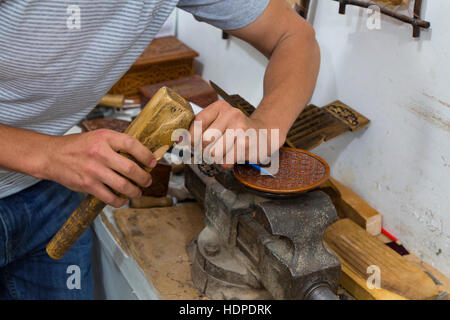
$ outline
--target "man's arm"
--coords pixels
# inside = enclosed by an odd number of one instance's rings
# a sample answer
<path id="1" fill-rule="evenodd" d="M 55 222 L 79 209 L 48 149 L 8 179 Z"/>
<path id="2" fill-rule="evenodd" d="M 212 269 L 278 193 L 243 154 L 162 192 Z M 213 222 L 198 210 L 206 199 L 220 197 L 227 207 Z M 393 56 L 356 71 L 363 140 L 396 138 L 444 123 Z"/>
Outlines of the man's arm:
<path id="1" fill-rule="evenodd" d="M 238 30 L 229 31 L 229 33 L 249 43 L 270 59 L 264 78 L 264 97 L 257 109 L 251 118 L 267 121 L 271 127 L 280 128 L 280 134 L 284 138 L 297 117 L 311 99 L 315 87 L 320 65 L 320 50 L 312 26 L 296 13 L 285 0 L 271 0 L 268 7 L 258 19 L 248 26 Z"/>
<path id="2" fill-rule="evenodd" d="M 141 193 L 139 188 L 131 183 L 128 179 L 143 187 L 151 185 L 151 176 L 132 161 L 118 154 L 119 150 L 128 153 L 148 167 L 153 167 L 157 164 L 151 152 L 137 140 L 130 136 L 112 131 L 103 129 L 87 133 L 69 135 L 60 137 L 42 134 L 31 131 L 0 125 L 0 167 L 8 170 L 24 173 L 42 179 L 53 180 L 75 191 L 92 194 L 108 204 L 118 207 L 124 205 L 127 201 L 114 194 L 111 189 L 126 195 L 131 198 L 138 197 Z"/>
<path id="3" fill-rule="evenodd" d="M 271 0 L 268 6 L 259 18 L 246 27 L 236 30 L 228 30 L 227 32 L 249 43 L 270 59 L 264 78 L 264 96 L 259 106 L 249 119 L 245 117 L 223 101 L 219 101 L 213 104 L 199 114 L 196 120 L 203 120 L 203 129 L 217 129 L 223 132 L 226 128 L 235 129 L 246 129 L 250 128 L 261 129 L 280 129 L 280 146 L 284 143 L 288 131 L 299 114 L 310 100 L 314 90 L 320 66 L 320 51 L 312 26 L 302 18 L 289 6 L 285 0 Z M 223 166 L 229 169 L 231 164 Z"/>

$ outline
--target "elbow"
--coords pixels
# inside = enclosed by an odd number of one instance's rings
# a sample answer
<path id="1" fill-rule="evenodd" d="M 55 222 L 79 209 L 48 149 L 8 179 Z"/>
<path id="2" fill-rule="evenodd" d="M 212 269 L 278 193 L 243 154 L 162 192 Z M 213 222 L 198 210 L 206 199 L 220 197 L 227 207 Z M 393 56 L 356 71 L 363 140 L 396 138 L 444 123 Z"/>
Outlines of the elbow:
<path id="1" fill-rule="evenodd" d="M 305 54 L 307 59 L 315 62 L 320 64 L 320 47 L 316 37 L 316 33 L 312 25 L 305 20 L 297 16 L 296 16 L 294 21 L 289 24 L 289 28 L 287 28 L 280 42 L 285 43 L 289 42 L 297 48 L 297 52 L 302 52 L 304 56 Z"/>
<path id="2" fill-rule="evenodd" d="M 310 24 L 305 21 L 303 25 L 303 28 L 301 28 L 299 33 L 300 33 L 301 40 L 305 47 L 308 48 L 312 59 L 318 63 L 320 63 L 320 47 L 316 37 L 316 34 L 314 29 Z"/>

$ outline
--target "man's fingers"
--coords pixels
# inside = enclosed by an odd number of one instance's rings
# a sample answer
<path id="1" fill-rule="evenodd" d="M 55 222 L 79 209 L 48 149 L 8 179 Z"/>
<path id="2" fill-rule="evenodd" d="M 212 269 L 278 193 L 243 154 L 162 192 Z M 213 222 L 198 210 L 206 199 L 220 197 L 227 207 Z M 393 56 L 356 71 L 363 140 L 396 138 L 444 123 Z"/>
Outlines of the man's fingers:
<path id="1" fill-rule="evenodd" d="M 155 167 L 157 162 L 151 151 L 147 148 L 135 138 L 127 135 L 119 133 L 116 133 L 111 135 L 110 139 L 108 141 L 113 150 L 117 151 L 121 151 L 130 155 L 134 157 L 138 161 L 145 166 L 151 168 Z"/>
<path id="2" fill-rule="evenodd" d="M 105 186 L 100 183 L 92 187 L 92 191 L 90 193 L 92 194 L 107 204 L 117 208 L 121 207 L 128 203 L 128 199 L 124 199 L 116 195 Z"/>
<path id="3" fill-rule="evenodd" d="M 105 157 L 106 161 L 106 165 L 113 170 L 119 173 L 125 177 L 133 181 L 140 186 L 145 187 L 149 187 L 152 181 L 151 175 L 140 167 L 133 161 L 115 152 L 111 151 L 111 154 Z"/>
<path id="4" fill-rule="evenodd" d="M 91 174 L 95 176 L 99 183 L 109 186 L 113 190 L 130 198 L 134 198 L 141 195 L 141 190 L 127 179 L 118 173 L 103 165 L 96 166 L 92 165 L 90 169 Z M 115 156 L 122 157 L 119 155 L 111 151 Z M 147 173 L 144 171 L 145 175 Z M 142 170 L 141 168 L 138 169 Z"/>
<path id="5" fill-rule="evenodd" d="M 132 198 L 141 197 L 142 193 L 141 189 L 135 185 L 125 178 L 121 176 L 115 172 L 109 169 L 105 169 L 104 171 L 100 173 L 100 179 L 104 184 L 108 186 L 115 191 L 128 197 Z"/>
<path id="6" fill-rule="evenodd" d="M 247 132 L 247 129 L 252 128 L 249 124 L 249 119 L 241 110 L 234 108 L 224 101 L 217 101 L 209 106 L 197 115 L 196 121 L 202 121 L 202 136 L 203 140 L 202 146 L 207 156 L 211 156 L 210 162 L 213 158 L 216 162 L 222 162 L 225 168 L 231 168 L 236 161 L 244 160 L 248 157 L 257 159 L 257 155 L 248 155 L 248 145 L 251 141 L 250 138 L 254 136 L 253 132 Z M 190 132 L 193 137 L 192 142 L 194 145 L 199 143 L 198 137 L 194 136 L 194 128 L 190 127 Z M 252 149 L 253 154 L 256 151 Z"/>
<path id="7" fill-rule="evenodd" d="M 224 150 L 225 150 L 223 156 L 223 163 L 222 167 L 226 169 L 231 169 L 236 161 L 236 139 L 233 135 L 233 138 L 229 137 L 227 137 Z"/>
<path id="8" fill-rule="evenodd" d="M 213 103 L 206 108 L 204 109 L 197 115 L 195 120 L 203 122 L 202 123 L 202 131 L 206 130 L 217 118 L 219 115 L 221 107 L 222 106 L 224 102 L 219 100 Z"/>
<path id="9" fill-rule="evenodd" d="M 233 168 L 234 164 L 239 162 L 237 161 L 245 161 L 247 156 L 247 151 L 246 145 L 242 146 L 236 139 L 235 143 L 228 149 L 226 154 L 224 158 L 225 158 L 224 163 L 222 166 L 223 168 L 228 170 Z M 240 149 L 239 151 L 237 150 Z"/>
<path id="10" fill-rule="evenodd" d="M 202 143 L 203 148 L 205 148 L 210 144 L 217 141 L 225 132 L 226 128 L 229 126 L 228 123 L 219 117 L 211 123 L 207 129 L 203 132 L 203 145 Z"/>
<path id="11" fill-rule="evenodd" d="M 219 115 L 221 106 L 224 102 L 219 100 L 213 103 L 204 109 L 195 117 L 195 121 L 192 124 L 190 128 L 191 141 L 192 145 L 198 141 L 194 141 L 199 137 L 194 136 L 194 124 L 200 122 L 201 122 L 201 132 L 202 134 Z"/>

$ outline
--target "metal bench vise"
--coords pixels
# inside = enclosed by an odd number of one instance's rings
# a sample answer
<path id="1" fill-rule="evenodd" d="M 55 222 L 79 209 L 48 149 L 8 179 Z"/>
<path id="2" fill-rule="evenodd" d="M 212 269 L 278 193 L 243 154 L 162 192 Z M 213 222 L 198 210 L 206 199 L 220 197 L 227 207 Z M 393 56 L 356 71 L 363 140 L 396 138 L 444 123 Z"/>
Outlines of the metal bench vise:
<path id="1" fill-rule="evenodd" d="M 265 195 L 258 195 L 243 188 L 230 172 L 205 164 L 199 165 L 194 164 L 185 166 L 185 185 L 205 210 L 205 227 L 189 247 L 189 253 L 192 263 L 192 276 L 195 286 L 208 297 L 215 299 L 335 299 L 339 281 L 340 265 L 338 258 L 325 247 L 322 241 L 324 230 L 337 219 L 336 211 L 329 197 L 321 191 L 314 191 L 298 195 L 293 198 L 272 198 Z"/>

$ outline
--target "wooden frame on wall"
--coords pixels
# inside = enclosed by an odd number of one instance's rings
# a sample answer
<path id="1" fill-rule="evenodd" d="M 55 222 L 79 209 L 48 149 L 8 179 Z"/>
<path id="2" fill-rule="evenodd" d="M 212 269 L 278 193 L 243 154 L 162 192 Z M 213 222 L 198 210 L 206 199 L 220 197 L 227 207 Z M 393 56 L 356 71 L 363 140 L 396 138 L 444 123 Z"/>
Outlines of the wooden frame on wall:
<path id="1" fill-rule="evenodd" d="M 374 1 L 366 0 L 333 0 L 339 2 L 339 14 L 345 14 L 347 5 L 352 5 L 364 8 L 368 8 L 373 5 L 377 5 L 380 9 L 380 12 L 393 18 L 412 25 L 413 29 L 413 37 L 416 38 L 420 37 L 421 28 L 427 29 L 431 26 L 430 22 L 421 19 L 422 4 L 422 0 L 372 0 Z M 307 19 L 311 2 L 311 0 L 287 0 L 303 18 Z M 412 17 L 398 12 L 395 9 L 402 5 L 406 5 L 414 1 L 413 12 Z"/>
<path id="2" fill-rule="evenodd" d="M 383 7 L 379 6 L 380 8 L 380 12 L 393 18 L 412 25 L 413 29 L 413 37 L 416 38 L 420 37 L 421 28 L 427 29 L 431 26 L 430 22 L 421 19 L 422 0 L 410 0 L 414 2 L 414 9 L 412 17 L 395 11 L 395 6 L 391 6 L 387 5 Z M 339 2 L 339 14 L 345 14 L 347 5 L 352 5 L 367 8 L 373 5 L 377 5 L 377 3 L 372 1 L 354 0 L 333 0 Z M 404 2 L 396 2 L 402 4 Z M 378 1 L 381 2 L 387 2 L 385 1 Z"/>

